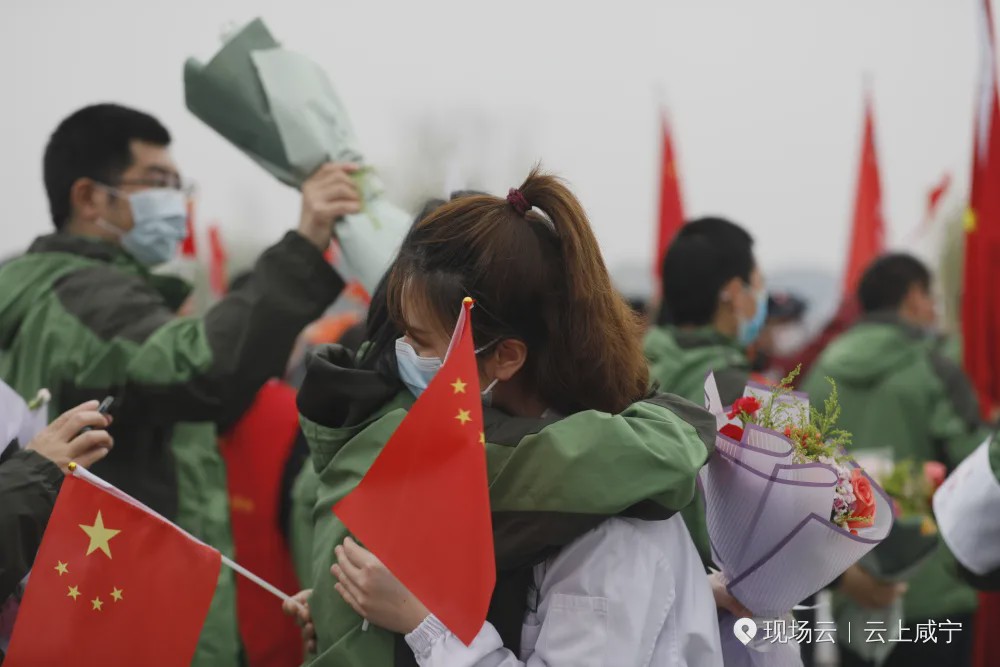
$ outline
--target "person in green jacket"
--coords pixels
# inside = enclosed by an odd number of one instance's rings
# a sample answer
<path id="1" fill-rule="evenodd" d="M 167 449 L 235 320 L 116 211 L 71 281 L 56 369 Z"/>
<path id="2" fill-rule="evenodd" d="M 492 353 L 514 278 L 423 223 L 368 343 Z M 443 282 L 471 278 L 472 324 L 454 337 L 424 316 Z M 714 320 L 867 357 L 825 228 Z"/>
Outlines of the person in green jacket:
<path id="1" fill-rule="evenodd" d="M 44 155 L 44 177 L 55 233 L 38 238 L 25 254 L 0 267 L 0 377 L 26 398 L 44 386 L 52 392 L 51 415 L 92 398 L 116 397 L 113 433 L 119 445 L 93 471 L 228 555 L 232 555 L 225 468 L 217 448 L 217 434 L 239 418 L 266 379 L 281 375 L 298 333 L 325 310 L 343 289 L 343 281 L 323 258 L 336 217 L 359 210 L 359 198 L 350 176 L 351 166 L 325 165 L 304 186 L 298 228 L 262 254 L 245 285 L 226 296 L 202 318 L 175 316 L 188 291 L 185 285 L 149 271 L 172 258 L 185 234 L 187 198 L 169 149 L 170 135 L 160 122 L 145 113 L 109 103 L 82 108 L 65 119 L 51 136 Z M 224 567 L 193 664 L 229 667 L 240 663 L 232 571 Z"/>
<path id="2" fill-rule="evenodd" d="M 968 379 L 955 363 L 943 355 L 933 329 L 936 320 L 930 272 L 916 257 L 893 253 L 877 259 L 864 273 L 857 291 L 864 319 L 833 342 L 823 353 L 801 387 L 816 404 L 823 401 L 832 390 L 826 378 L 835 380 L 842 412 L 839 426 L 853 434 L 853 451 L 882 450 L 896 459 L 943 462 L 951 471 L 986 438 L 987 433 L 980 420 L 977 400 Z M 962 624 L 961 632 L 955 632 L 952 643 L 897 643 L 886 665 L 965 665 L 971 656 L 972 620 L 977 605 L 975 592 L 959 578 L 955 560 L 943 543 L 933 557 L 915 574 L 904 597 L 904 617 L 912 640 L 918 623 L 949 621 Z M 852 652 L 844 650 L 842 665 L 864 665 Z"/>
<path id="3" fill-rule="evenodd" d="M 697 474 L 714 447 L 714 419 L 703 408 L 679 397 L 649 393 L 648 370 L 641 352 L 638 321 L 615 293 L 579 204 L 552 178 L 534 175 L 506 200 L 478 195 L 458 198 L 435 211 L 410 233 L 384 285 L 375 292 L 368 320 L 369 341 L 357 355 L 335 345 L 313 354 L 299 397 L 303 429 L 310 441 L 313 469 L 312 593 L 308 603 L 315 635 L 312 667 L 413 665 L 415 660 L 403 637 L 373 625 L 365 631 L 361 617 L 336 593 L 331 569 L 336 560 L 335 549 L 349 534 L 330 509 L 359 483 L 428 380 L 436 362 L 428 334 L 453 327 L 464 295 L 477 300 L 471 321 L 481 367 L 487 463 L 498 580 L 488 617 L 508 649 L 518 652 L 536 565 L 614 516 L 645 520 L 666 520 L 692 500 Z M 402 314 L 422 307 L 427 320 L 422 326 Z M 525 200 L 545 211 L 543 216 Z"/>
<path id="4" fill-rule="evenodd" d="M 723 402 L 728 406 L 741 396 L 750 375 L 750 363 L 745 351 L 761 331 L 767 315 L 767 296 L 762 275 L 753 252 L 753 239 L 742 227 L 722 218 L 703 218 L 686 223 L 674 238 L 665 255 L 662 267 L 661 306 L 656 325 L 647 332 L 644 345 L 652 379 L 662 391 L 679 395 L 699 404 L 704 404 L 704 384 L 709 373 L 714 372 Z M 705 565 L 712 563 L 702 496 L 697 493 L 696 500 L 682 513 Z"/>

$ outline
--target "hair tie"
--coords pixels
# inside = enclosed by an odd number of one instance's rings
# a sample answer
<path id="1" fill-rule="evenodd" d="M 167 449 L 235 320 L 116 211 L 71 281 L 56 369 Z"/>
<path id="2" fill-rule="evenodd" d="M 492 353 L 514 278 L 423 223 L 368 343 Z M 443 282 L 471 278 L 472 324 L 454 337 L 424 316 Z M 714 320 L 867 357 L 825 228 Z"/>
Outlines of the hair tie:
<path id="1" fill-rule="evenodd" d="M 522 218 L 533 207 L 520 190 L 516 188 L 510 188 L 507 197 L 507 201 Z"/>

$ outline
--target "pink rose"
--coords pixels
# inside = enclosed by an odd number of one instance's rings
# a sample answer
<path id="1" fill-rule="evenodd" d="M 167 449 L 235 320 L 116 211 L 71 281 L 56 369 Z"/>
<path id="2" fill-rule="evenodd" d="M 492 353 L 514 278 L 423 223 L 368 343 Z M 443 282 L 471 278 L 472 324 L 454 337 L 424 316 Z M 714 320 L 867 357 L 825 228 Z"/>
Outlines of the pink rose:
<path id="1" fill-rule="evenodd" d="M 932 493 L 943 484 L 947 475 L 947 469 L 945 465 L 937 461 L 926 461 L 924 464 L 924 475 L 931 487 Z"/>
<path id="2" fill-rule="evenodd" d="M 852 512 L 855 519 L 848 521 L 848 528 L 853 529 L 871 527 L 874 523 L 876 504 L 874 494 L 869 481 L 860 468 L 854 468 L 851 475 L 851 482 L 855 497 L 855 502 Z"/>

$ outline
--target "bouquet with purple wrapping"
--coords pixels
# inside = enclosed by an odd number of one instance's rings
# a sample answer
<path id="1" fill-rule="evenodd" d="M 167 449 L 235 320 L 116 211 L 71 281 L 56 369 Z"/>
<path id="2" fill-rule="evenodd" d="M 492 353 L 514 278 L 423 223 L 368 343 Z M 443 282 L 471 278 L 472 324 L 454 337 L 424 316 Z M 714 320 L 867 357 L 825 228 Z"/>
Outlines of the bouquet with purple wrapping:
<path id="1" fill-rule="evenodd" d="M 705 497 L 707 525 L 714 560 L 721 567 L 729 592 L 760 619 L 784 617 L 800 602 L 826 586 L 886 537 L 892 526 L 892 505 L 888 496 L 842 449 L 850 440 L 850 435 L 833 427 L 839 414 L 835 390 L 821 412 L 810 406 L 807 395 L 790 391 L 795 372 L 775 388 L 751 383 L 729 411 L 723 406 L 712 374 L 705 384 L 706 407 L 717 416 L 716 452 L 701 472 L 700 481 Z M 759 636 L 744 645 L 735 640 L 731 615 L 719 618 L 726 665 L 801 665 L 795 643 L 767 644 Z"/>
<path id="2" fill-rule="evenodd" d="M 931 499 L 935 491 L 943 482 L 947 473 L 944 464 L 930 460 L 919 466 L 912 460 L 896 461 L 867 452 L 859 452 L 858 457 L 877 478 L 894 505 L 894 523 L 887 538 L 859 561 L 858 565 L 878 580 L 884 582 L 903 582 L 909 580 L 935 553 L 940 543 L 937 527 L 933 518 Z M 864 608 L 845 596 L 834 596 L 834 615 L 838 627 L 868 627 L 874 623 L 887 629 L 886 642 L 867 642 L 856 636 L 846 642 L 852 653 L 874 665 L 882 665 L 888 658 L 898 641 L 906 641 L 900 634 L 904 619 L 903 599 L 897 599 L 888 607 L 880 609 Z"/>

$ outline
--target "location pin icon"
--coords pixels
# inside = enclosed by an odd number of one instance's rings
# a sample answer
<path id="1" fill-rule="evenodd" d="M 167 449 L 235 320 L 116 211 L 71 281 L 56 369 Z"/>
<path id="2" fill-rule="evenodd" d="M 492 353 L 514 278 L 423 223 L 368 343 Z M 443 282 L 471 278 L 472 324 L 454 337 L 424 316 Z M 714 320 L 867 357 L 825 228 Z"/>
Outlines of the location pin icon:
<path id="1" fill-rule="evenodd" d="M 746 646 L 755 636 L 757 632 L 757 627 L 752 618 L 739 618 L 734 625 L 734 636 Z"/>

